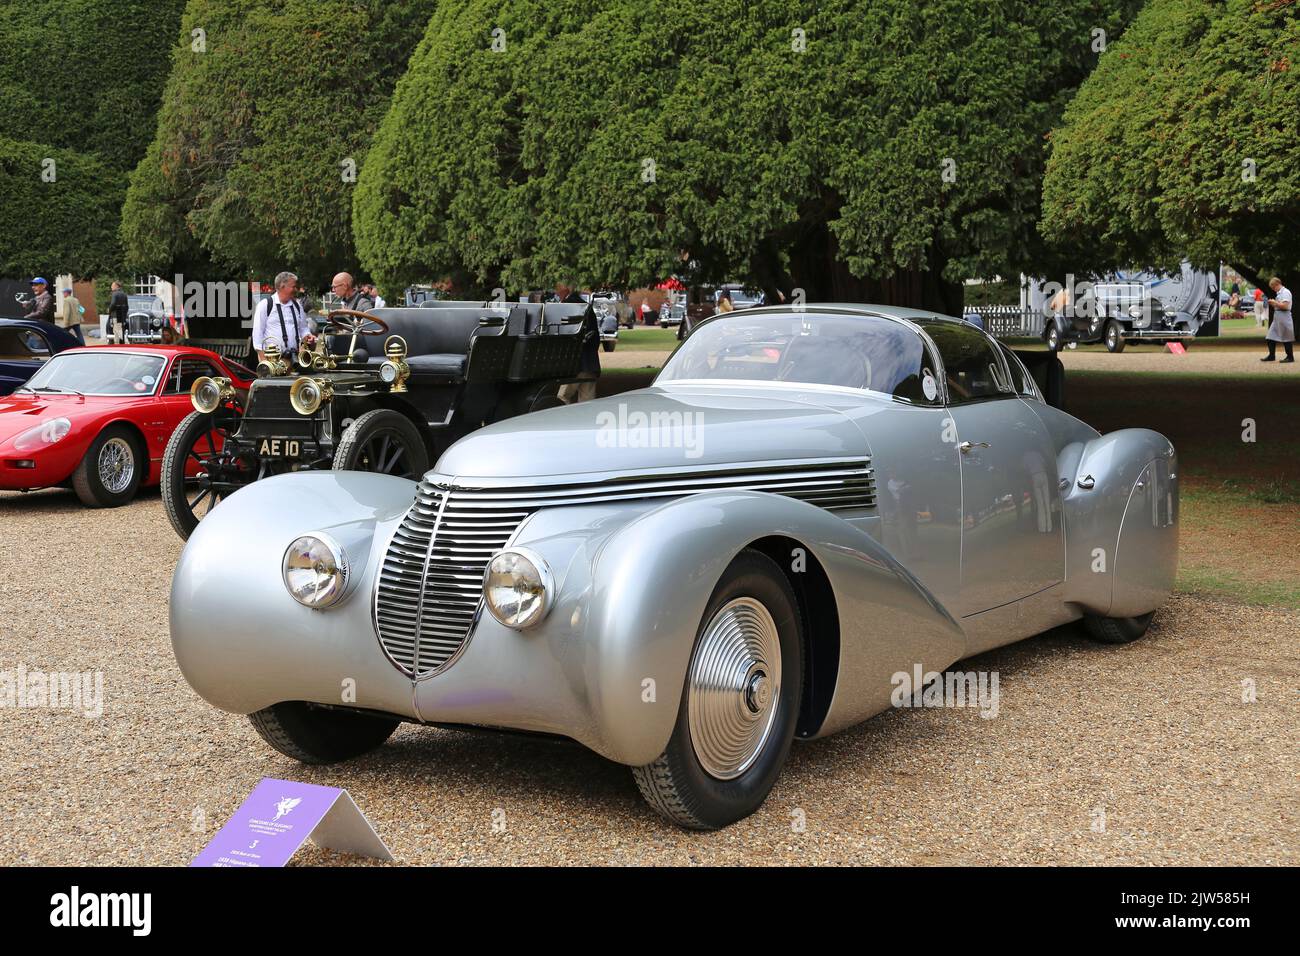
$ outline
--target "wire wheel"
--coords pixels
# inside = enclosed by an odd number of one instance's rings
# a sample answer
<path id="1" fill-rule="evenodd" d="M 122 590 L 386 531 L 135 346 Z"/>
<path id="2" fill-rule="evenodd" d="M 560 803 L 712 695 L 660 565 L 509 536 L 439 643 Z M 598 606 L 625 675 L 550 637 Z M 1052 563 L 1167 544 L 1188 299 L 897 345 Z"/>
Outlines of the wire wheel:
<path id="1" fill-rule="evenodd" d="M 105 442 L 101 448 L 98 458 L 98 470 L 101 483 L 107 491 L 113 494 L 120 494 L 130 487 L 135 471 L 135 462 L 133 450 L 126 438 L 114 437 Z"/>
<path id="2" fill-rule="evenodd" d="M 688 686 L 688 719 L 693 750 L 703 770 L 719 780 L 731 780 L 743 774 L 755 761 L 771 732 L 781 692 L 781 650 L 778 629 L 766 607 L 752 597 L 739 597 L 720 607 L 699 640 L 691 664 Z"/>

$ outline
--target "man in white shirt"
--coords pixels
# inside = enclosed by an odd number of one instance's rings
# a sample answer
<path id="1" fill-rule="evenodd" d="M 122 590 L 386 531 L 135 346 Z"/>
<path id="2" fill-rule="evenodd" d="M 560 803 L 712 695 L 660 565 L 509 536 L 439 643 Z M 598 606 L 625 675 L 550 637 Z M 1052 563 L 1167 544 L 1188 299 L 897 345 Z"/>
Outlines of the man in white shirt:
<path id="1" fill-rule="evenodd" d="M 372 283 L 368 283 L 363 288 L 367 295 L 373 300 L 375 309 L 381 309 L 386 308 L 386 301 L 379 294 L 376 286 Z"/>
<path id="2" fill-rule="evenodd" d="M 1294 362 L 1293 345 L 1295 338 L 1294 320 L 1292 311 L 1293 299 L 1291 291 L 1284 286 L 1279 278 L 1275 276 L 1270 279 L 1269 285 L 1275 296 L 1268 299 L 1268 303 L 1274 310 L 1273 320 L 1266 336 L 1268 355 L 1260 361 L 1269 362 L 1275 360 L 1276 343 L 1282 343 L 1286 356 L 1281 363 Z"/>
<path id="3" fill-rule="evenodd" d="M 313 345 L 315 341 L 310 322 L 301 305 L 294 297 L 298 282 L 297 276 L 289 272 L 282 272 L 275 277 L 275 293 L 258 303 L 253 320 L 253 345 L 260 361 L 264 361 L 266 345 L 273 343 L 279 347 L 281 354 L 286 356 L 297 353 L 301 345 Z"/>

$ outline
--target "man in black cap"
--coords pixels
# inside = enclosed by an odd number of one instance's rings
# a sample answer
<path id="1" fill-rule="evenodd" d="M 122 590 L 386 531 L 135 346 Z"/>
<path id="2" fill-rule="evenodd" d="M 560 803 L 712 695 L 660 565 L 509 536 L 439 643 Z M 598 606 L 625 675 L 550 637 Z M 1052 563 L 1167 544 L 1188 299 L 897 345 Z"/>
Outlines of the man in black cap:
<path id="1" fill-rule="evenodd" d="M 25 305 L 25 309 L 30 313 L 27 317 L 38 320 L 53 323 L 55 316 L 55 304 L 52 296 L 48 290 L 48 284 L 44 278 L 38 276 L 31 280 L 31 286 L 34 297 L 33 301 Z"/>

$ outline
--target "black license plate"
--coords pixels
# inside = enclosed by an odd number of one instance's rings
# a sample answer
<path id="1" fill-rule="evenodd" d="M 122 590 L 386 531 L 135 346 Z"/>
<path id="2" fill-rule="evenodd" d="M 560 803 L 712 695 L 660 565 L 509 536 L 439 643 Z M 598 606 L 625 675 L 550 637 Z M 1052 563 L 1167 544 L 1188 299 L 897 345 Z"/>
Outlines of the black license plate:
<path id="1" fill-rule="evenodd" d="M 263 438 L 258 440 L 257 449 L 259 457 L 266 458 L 273 458 L 296 459 L 302 457 L 303 443 L 300 439 L 286 438 Z"/>

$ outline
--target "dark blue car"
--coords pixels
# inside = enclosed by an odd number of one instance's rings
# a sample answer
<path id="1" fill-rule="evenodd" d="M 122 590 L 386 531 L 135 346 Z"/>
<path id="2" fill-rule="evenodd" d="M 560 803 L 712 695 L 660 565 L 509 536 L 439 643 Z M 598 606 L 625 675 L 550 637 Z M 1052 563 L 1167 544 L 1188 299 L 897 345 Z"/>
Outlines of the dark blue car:
<path id="1" fill-rule="evenodd" d="M 8 395 L 25 383 L 52 355 L 81 345 L 74 335 L 63 329 L 46 322 L 29 319 L 0 318 L 0 396 Z"/>

